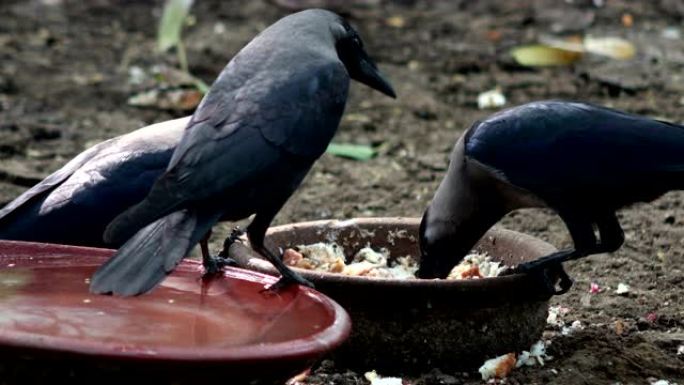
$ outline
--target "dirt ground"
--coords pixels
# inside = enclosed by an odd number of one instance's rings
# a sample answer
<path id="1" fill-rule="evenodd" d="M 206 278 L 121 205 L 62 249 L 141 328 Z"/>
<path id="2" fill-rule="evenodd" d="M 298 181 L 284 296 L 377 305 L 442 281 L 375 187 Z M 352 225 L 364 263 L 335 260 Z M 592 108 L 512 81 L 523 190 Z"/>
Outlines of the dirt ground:
<path id="1" fill-rule="evenodd" d="M 276 219 L 275 224 L 315 219 L 366 216 L 420 216 L 445 171 L 447 156 L 459 134 L 475 120 L 493 112 L 478 109 L 476 95 L 499 85 L 511 105 L 548 98 L 584 100 L 676 122 L 684 122 L 684 0 L 455 1 L 399 0 L 382 2 L 373 8 L 351 8 L 350 19 L 359 30 L 370 52 L 393 82 L 399 97 L 394 101 L 355 82 L 336 141 L 376 145 L 380 155 L 365 163 L 324 155 Z M 147 71 L 159 64 L 177 66 L 176 55 L 155 53 L 156 22 L 161 10 L 158 2 L 123 0 L 38 0 L 24 1 L 2 0 L 0 8 L 0 202 L 8 201 L 93 143 L 147 125 L 191 112 L 132 107 L 126 100 L 142 89 L 134 80 L 135 71 Z M 567 269 L 577 282 L 569 293 L 552 301 L 569 309 L 566 321 L 580 320 L 585 328 L 565 337 L 549 326 L 550 354 L 555 357 L 544 366 L 516 370 L 508 380 L 508 384 L 644 384 L 661 379 L 684 384 L 684 355 L 677 355 L 677 348 L 684 343 L 684 193 L 672 192 L 652 203 L 638 205 L 621 211 L 620 218 L 626 233 L 626 243 L 618 252 L 569 263 Z M 210 83 L 230 58 L 260 30 L 288 12 L 265 1 L 199 1 L 193 10 L 194 24 L 184 30 L 191 72 Z M 638 46 L 637 57 L 627 63 L 593 57 L 571 66 L 546 69 L 525 69 L 514 65 L 507 53 L 511 47 L 548 35 L 561 36 L 580 33 L 627 38 Z M 499 225 L 535 235 L 561 248 L 570 244 L 564 225 L 552 213 L 541 210 L 525 210 L 508 215 Z M 366 384 L 363 373 L 347 372 L 326 361 L 305 383 L 310 384 Z M 441 368 L 419 378 L 407 379 L 412 384 L 481 384 L 479 373 L 457 373 Z M 613 293 L 619 282 L 631 286 L 626 296 Z M 216 248 L 230 225 L 222 225 L 215 239 Z M 596 282 L 603 291 L 590 295 L 590 282 Z"/>

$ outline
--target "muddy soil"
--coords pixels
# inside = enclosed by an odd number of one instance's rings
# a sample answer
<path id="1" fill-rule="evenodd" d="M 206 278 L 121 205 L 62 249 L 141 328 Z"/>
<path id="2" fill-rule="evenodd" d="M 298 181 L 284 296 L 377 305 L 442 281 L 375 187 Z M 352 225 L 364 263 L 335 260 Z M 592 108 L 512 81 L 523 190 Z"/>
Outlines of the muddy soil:
<path id="1" fill-rule="evenodd" d="M 584 100 L 676 122 L 684 122 L 684 0 L 469 1 L 384 0 L 372 8 L 348 8 L 349 17 L 362 33 L 370 52 L 393 81 L 399 97 L 394 101 L 355 83 L 336 141 L 376 145 L 380 155 L 368 162 L 358 162 L 324 155 L 276 219 L 275 224 L 325 218 L 349 218 L 359 216 L 420 216 L 445 171 L 448 152 L 464 128 L 493 111 L 477 109 L 478 93 L 500 86 L 510 105 L 552 98 Z M 178 66 L 176 55 L 155 52 L 156 22 L 161 12 L 160 2 L 121 0 L 70 1 L 66 0 L 0 1 L 0 202 L 7 202 L 91 144 L 151 123 L 188 114 L 192 111 L 131 107 L 126 100 L 142 89 L 133 77 L 158 65 Z M 650 204 L 640 204 L 624 210 L 619 214 L 626 233 L 626 243 L 617 253 L 593 256 L 566 266 L 576 281 L 571 292 L 552 301 L 569 309 L 567 321 L 579 320 L 586 328 L 562 337 L 555 328 L 549 326 L 550 354 L 555 357 L 544 366 L 516 370 L 507 381 L 513 384 L 646 384 L 659 378 L 684 384 L 684 355 L 677 355 L 677 348 L 684 343 L 684 193 L 672 192 Z M 191 72 L 210 83 L 230 58 L 261 29 L 288 12 L 265 1 L 201 1 L 193 9 L 194 24 L 184 30 Z M 543 69 L 526 69 L 515 66 L 507 54 L 509 48 L 548 35 L 585 34 L 623 37 L 637 44 L 638 56 L 627 63 L 592 57 L 572 66 Z M 542 210 L 525 210 L 508 215 L 499 225 L 535 235 L 560 247 L 571 245 L 565 227 L 552 213 Z M 348 372 L 326 361 L 304 382 L 308 384 L 366 384 L 363 373 Z M 412 384 L 481 384 L 479 374 L 454 372 L 448 368 L 437 368 L 421 377 L 408 379 Z M 220 225 L 213 242 L 216 248 L 231 225 Z M 625 296 L 613 293 L 619 282 L 632 287 Z M 598 283 L 601 292 L 589 294 L 590 282 Z"/>

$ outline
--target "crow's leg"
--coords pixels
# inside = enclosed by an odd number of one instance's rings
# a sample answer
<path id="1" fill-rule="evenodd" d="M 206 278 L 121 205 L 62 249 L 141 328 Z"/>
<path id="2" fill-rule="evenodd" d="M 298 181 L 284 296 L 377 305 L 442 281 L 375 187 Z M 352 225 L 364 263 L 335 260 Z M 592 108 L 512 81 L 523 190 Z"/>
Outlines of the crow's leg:
<path id="1" fill-rule="evenodd" d="M 595 220 L 600 236 L 600 242 L 597 241 L 592 227 L 573 225 L 579 223 L 571 220 L 567 222 L 575 245 L 575 249 L 563 250 L 530 262 L 521 265 L 514 269 L 515 272 L 521 272 L 538 270 L 545 266 L 550 266 L 542 270 L 542 278 L 549 288 L 549 282 L 554 282 L 556 277 L 560 280 L 559 284 L 561 289 L 555 292 L 555 283 L 552 285 L 554 294 L 561 294 L 567 292 L 572 285 L 572 281 L 564 270 L 561 263 L 568 260 L 578 259 L 591 254 L 614 252 L 620 248 L 624 242 L 624 233 L 614 212 L 595 216 Z"/>
<path id="2" fill-rule="evenodd" d="M 240 228 L 239 226 L 235 226 L 232 230 L 229 236 L 224 240 L 222 251 L 217 254 L 221 257 L 228 257 L 230 248 L 235 242 L 239 242 L 241 237 L 245 234 L 245 231 Z"/>
<path id="3" fill-rule="evenodd" d="M 203 261 L 203 265 L 205 269 L 205 276 L 211 276 L 215 275 L 220 272 L 223 267 L 228 266 L 233 266 L 237 265 L 235 261 L 230 258 L 220 255 L 215 257 L 210 255 L 208 244 L 209 239 L 212 233 L 211 228 L 201 240 L 200 239 L 200 244 Z"/>
<path id="4" fill-rule="evenodd" d="M 574 248 L 561 250 L 535 260 L 521 264 L 517 268 L 521 270 L 528 270 L 554 263 L 561 263 L 573 259 L 579 258 L 595 252 L 597 248 L 597 241 L 592 222 L 583 220 L 578 220 L 568 216 L 561 216 L 566 224 L 572 238 L 574 244 Z"/>
<path id="5" fill-rule="evenodd" d="M 592 229 L 592 234 L 575 233 L 571 232 L 575 245 L 575 250 L 568 250 L 564 261 L 581 258 L 593 254 L 606 253 L 613 252 L 619 249 L 624 242 L 624 233 L 615 214 L 613 213 L 608 213 L 599 216 L 595 216 L 595 221 L 600 237 L 600 241 L 597 241 Z M 530 262 L 532 264 L 538 263 L 554 255 L 552 255 Z M 555 254 L 563 253 L 565 251 L 561 251 Z"/>
<path id="6" fill-rule="evenodd" d="M 507 274 L 522 273 L 533 274 L 542 280 L 551 293 L 556 294 L 562 294 L 568 291 L 572 285 L 572 281 L 563 269 L 562 262 L 583 257 L 592 253 L 597 249 L 597 241 L 592 222 L 584 220 L 572 215 L 561 215 L 571 235 L 574 244 L 574 248 L 561 250 L 529 262 L 523 263 L 505 273 Z M 560 291 L 556 289 L 556 280 L 559 280 Z"/>
<path id="7" fill-rule="evenodd" d="M 614 212 L 598 217 L 596 221 L 600 236 L 600 243 L 598 244 L 594 253 L 608 253 L 617 251 L 623 244 L 625 239 L 623 230 Z"/>
<path id="8" fill-rule="evenodd" d="M 247 229 L 247 234 L 251 247 L 257 252 L 266 258 L 281 274 L 281 278 L 274 284 L 268 287 L 268 290 L 276 292 L 293 284 L 299 284 L 313 288 L 313 284 L 296 273 L 286 266 L 282 260 L 282 255 L 277 255 L 264 245 L 266 231 L 273 217 L 270 215 L 261 215 L 258 212 Z"/>

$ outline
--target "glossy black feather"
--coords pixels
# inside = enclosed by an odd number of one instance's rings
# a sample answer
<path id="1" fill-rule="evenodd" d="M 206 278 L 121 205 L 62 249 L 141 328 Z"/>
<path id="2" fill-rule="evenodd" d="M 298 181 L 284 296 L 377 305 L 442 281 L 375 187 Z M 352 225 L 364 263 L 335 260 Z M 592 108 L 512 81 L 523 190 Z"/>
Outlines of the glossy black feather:
<path id="1" fill-rule="evenodd" d="M 131 133 L 99 143 L 79 155 L 39 183 L 22 194 L 0 210 L 0 239 L 6 239 L 102 247 L 106 246 L 115 247 L 121 243 L 105 244 L 101 235 L 110 221 L 129 207 L 145 197 L 156 179 L 163 173 L 180 138 L 189 118 L 182 118 L 145 127 Z"/>
<path id="2" fill-rule="evenodd" d="M 490 168 L 512 184 L 529 191 L 545 200 L 552 206 L 583 201 L 588 205 L 612 210 L 637 201 L 649 201 L 670 190 L 684 187 L 684 127 L 677 125 L 589 104 L 552 101 L 525 104 L 496 114 L 472 128 L 466 143 L 466 155 Z"/>

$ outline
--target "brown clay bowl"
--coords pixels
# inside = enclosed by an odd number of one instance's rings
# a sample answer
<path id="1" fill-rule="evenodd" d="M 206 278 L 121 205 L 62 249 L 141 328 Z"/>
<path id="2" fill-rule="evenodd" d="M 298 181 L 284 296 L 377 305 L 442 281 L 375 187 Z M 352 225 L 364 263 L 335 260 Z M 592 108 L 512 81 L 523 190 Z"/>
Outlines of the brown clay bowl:
<path id="1" fill-rule="evenodd" d="M 342 305 L 352 317 L 353 326 L 350 338 L 334 355 L 337 362 L 350 367 L 366 370 L 375 369 L 407 374 L 431 368 L 472 369 L 493 356 L 527 349 L 540 338 L 547 318 L 549 295 L 542 283 L 522 274 L 472 280 L 400 280 L 349 276 L 298 269 L 293 269 L 315 284 L 316 289 L 328 295 Z M 343 221 L 329 220 L 289 224 L 268 229 L 267 240 L 273 246 L 284 248 L 323 241 L 336 242 L 351 254 L 368 245 L 388 248 L 392 255 L 419 255 L 417 234 L 420 218 L 361 218 Z M 554 252 L 555 248 L 546 242 L 524 234 L 494 227 L 476 245 L 475 250 L 483 251 L 510 266 Z M 244 267 L 269 274 L 278 274 L 273 266 L 244 244 L 236 243 L 230 247 L 230 255 Z"/>

